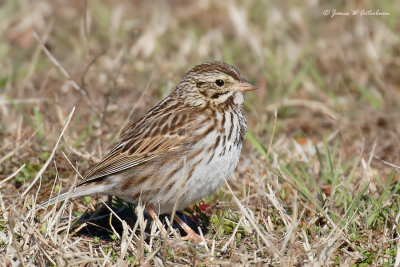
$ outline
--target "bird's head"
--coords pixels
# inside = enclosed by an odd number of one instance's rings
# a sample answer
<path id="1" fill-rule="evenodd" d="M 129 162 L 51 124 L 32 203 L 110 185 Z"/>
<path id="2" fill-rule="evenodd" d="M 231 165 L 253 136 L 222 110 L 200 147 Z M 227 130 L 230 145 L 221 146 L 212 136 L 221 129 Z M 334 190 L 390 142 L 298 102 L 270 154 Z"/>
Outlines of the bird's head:
<path id="1" fill-rule="evenodd" d="M 245 80 L 233 66 L 220 61 L 216 61 L 214 62 L 206 63 L 196 66 L 187 73 L 177 87 L 179 95 L 183 96 L 185 101 L 189 104 L 196 106 L 203 106 L 208 104 L 217 105 L 225 103 L 227 101 L 234 101 L 232 102 L 240 106 L 243 102 L 243 97 L 242 92 L 253 90 L 257 88 L 257 87 Z"/>

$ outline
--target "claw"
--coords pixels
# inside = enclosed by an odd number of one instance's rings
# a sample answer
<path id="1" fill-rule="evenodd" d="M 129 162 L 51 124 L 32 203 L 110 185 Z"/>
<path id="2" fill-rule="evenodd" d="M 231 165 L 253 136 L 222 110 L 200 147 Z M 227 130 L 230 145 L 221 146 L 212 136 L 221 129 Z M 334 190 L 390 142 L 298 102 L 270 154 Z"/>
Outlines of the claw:
<path id="1" fill-rule="evenodd" d="M 195 232 L 191 229 L 191 227 L 186 224 L 183 220 L 176 216 L 175 215 L 174 219 L 182 228 L 187 234 L 187 236 L 183 237 L 182 240 L 192 240 L 198 244 L 202 243 L 203 241 L 203 239 Z"/>

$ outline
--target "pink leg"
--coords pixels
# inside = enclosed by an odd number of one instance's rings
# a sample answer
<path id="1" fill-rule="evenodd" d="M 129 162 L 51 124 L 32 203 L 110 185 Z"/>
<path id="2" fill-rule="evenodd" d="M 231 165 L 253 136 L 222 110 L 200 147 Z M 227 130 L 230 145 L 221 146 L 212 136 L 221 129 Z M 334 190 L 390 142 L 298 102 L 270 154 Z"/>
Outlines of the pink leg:
<path id="1" fill-rule="evenodd" d="M 165 238 L 167 235 L 167 233 L 163 226 L 163 225 L 158 216 L 151 205 L 147 205 L 146 208 L 148 211 L 150 215 L 156 223 L 158 227 L 161 232 L 161 233 Z"/>
<path id="2" fill-rule="evenodd" d="M 182 220 L 179 217 L 175 216 L 174 219 L 182 228 L 187 234 L 187 236 L 182 239 L 185 240 L 191 239 L 195 241 L 196 243 L 200 243 L 203 241 L 201 237 L 196 233 Z"/>

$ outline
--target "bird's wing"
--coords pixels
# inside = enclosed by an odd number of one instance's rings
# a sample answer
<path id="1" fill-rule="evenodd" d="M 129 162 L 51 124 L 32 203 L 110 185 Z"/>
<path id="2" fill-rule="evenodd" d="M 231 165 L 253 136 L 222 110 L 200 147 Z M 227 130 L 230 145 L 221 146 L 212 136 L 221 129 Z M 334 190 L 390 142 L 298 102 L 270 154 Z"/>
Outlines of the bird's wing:
<path id="1" fill-rule="evenodd" d="M 186 112 L 182 111 L 181 112 L 169 113 L 161 115 L 155 118 L 150 117 L 144 120 L 147 123 L 142 123 L 141 120 L 129 127 L 122 137 L 119 144 L 113 149 L 97 164 L 88 172 L 81 184 L 111 175 L 139 165 L 154 159 L 184 150 L 190 150 L 191 139 L 193 138 L 186 133 L 193 132 L 193 127 L 200 127 L 192 123 L 190 116 Z"/>
<path id="2" fill-rule="evenodd" d="M 141 144 L 134 145 L 132 148 L 125 152 L 121 153 L 122 148 L 114 150 L 113 152 L 109 154 L 100 162 L 93 167 L 86 176 L 84 183 L 96 179 L 120 172 L 121 171 L 128 169 L 146 162 L 166 153 L 171 153 L 180 148 L 180 144 L 176 137 L 161 137 L 157 138 L 148 139 L 138 142 Z"/>

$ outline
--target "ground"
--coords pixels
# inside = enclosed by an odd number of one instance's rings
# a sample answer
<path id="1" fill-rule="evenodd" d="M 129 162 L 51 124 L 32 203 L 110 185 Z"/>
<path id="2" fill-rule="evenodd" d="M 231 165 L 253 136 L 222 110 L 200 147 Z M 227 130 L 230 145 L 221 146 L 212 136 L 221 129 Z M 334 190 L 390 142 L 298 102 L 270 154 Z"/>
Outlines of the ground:
<path id="1" fill-rule="evenodd" d="M 93 1 L 20 1 L 4 0 L 0 7 L 0 212 L 0 262 L 6 265 L 126 265 L 247 265 L 252 264 L 282 266 L 324 265 L 357 266 L 372 265 L 399 266 L 400 262 L 398 176 L 400 167 L 400 1 L 210 1 Z M 206 198 L 179 215 L 200 231 L 210 243 L 200 245 L 181 239 L 180 232 L 169 228 L 170 236 L 163 238 L 154 224 L 143 210 L 107 196 L 95 196 L 72 200 L 44 210 L 37 210 L 35 206 L 70 185 L 115 144 L 122 129 L 170 93 L 186 72 L 198 63 L 219 59 L 235 66 L 245 78 L 259 86 L 257 91 L 246 94 L 245 111 L 248 122 L 248 131 L 238 167 L 231 179 L 212 196 Z M 163 219 L 166 227 L 171 218 L 167 216 Z"/>

